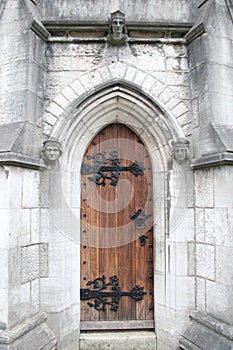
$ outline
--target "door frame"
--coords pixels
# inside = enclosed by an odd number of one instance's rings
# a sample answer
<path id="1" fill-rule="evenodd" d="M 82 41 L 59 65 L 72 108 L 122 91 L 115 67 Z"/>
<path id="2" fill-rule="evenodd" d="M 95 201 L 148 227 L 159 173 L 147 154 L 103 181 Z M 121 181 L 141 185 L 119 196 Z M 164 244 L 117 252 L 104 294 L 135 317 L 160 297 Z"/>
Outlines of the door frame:
<path id="1" fill-rule="evenodd" d="M 155 309 L 155 329 L 156 327 L 156 319 L 163 317 L 164 311 L 159 307 L 166 304 L 167 256 L 166 238 L 169 230 L 168 224 L 169 206 L 167 199 L 169 196 L 169 182 L 172 151 L 171 141 L 185 136 L 175 119 L 150 97 L 143 92 L 139 87 L 123 80 L 117 80 L 102 84 L 84 95 L 86 96 L 76 100 L 67 112 L 67 117 L 60 121 L 54 129 L 51 136 L 56 138 L 62 141 L 63 149 L 63 155 L 61 161 L 61 168 L 64 169 L 67 175 L 67 179 L 64 186 L 67 186 L 67 197 L 71 210 L 76 213 L 76 217 L 80 218 L 80 202 L 76 202 L 80 195 L 80 175 L 81 163 L 87 147 L 93 137 L 106 125 L 110 123 L 119 122 L 129 126 L 136 134 L 138 134 L 146 146 L 151 158 L 153 177 L 153 187 L 156 191 L 153 202 L 154 234 L 155 249 L 154 254 L 154 291 L 160 291 L 156 296 L 154 305 Z M 79 309 L 80 301 L 80 296 L 78 291 L 74 299 L 74 303 Z M 79 292 L 80 287 L 79 283 L 80 279 L 80 258 L 79 263 L 77 277 L 77 289 Z M 70 189 L 71 183 L 76 185 L 74 192 L 75 196 L 71 193 Z M 80 231 L 76 232 L 75 241 L 78 242 L 80 235 Z M 79 257 L 80 251 L 79 244 L 76 251 Z"/>

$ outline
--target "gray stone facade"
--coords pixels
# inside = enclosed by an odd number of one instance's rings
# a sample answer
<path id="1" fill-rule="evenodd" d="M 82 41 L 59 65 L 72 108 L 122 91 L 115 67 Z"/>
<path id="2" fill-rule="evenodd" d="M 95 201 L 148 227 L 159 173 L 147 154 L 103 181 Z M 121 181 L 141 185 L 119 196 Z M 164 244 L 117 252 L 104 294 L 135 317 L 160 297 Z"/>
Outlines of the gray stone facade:
<path id="1" fill-rule="evenodd" d="M 129 126 L 141 137 L 150 154 L 153 170 L 154 194 L 154 237 L 155 247 L 154 272 L 155 330 L 148 336 L 147 332 L 136 335 L 128 334 L 125 349 L 151 347 L 158 350 L 194 349 L 213 350 L 233 349 L 232 327 L 233 323 L 233 192 L 232 188 L 233 168 L 233 58 L 233 0 L 172 0 L 118 1 L 66 0 L 0 0 L 0 99 L 1 103 L 0 128 L 0 203 L 1 230 L 0 257 L 1 274 L 0 285 L 0 350 L 14 350 L 19 349 L 35 350 L 40 349 L 77 350 L 101 345 L 101 333 L 91 337 L 80 332 L 80 250 L 80 169 L 83 156 L 90 141 L 104 125 L 118 121 Z M 125 16 L 127 39 L 117 44 L 108 40 L 108 19 L 115 10 L 120 10 Z M 59 140 L 62 149 L 55 167 L 48 167 L 42 154 L 43 142 L 49 139 Z M 188 148 L 186 156 L 180 160 L 174 152 L 174 146 L 180 139 Z M 117 335 L 113 334 L 114 344 L 109 341 L 109 348 L 116 349 Z"/>

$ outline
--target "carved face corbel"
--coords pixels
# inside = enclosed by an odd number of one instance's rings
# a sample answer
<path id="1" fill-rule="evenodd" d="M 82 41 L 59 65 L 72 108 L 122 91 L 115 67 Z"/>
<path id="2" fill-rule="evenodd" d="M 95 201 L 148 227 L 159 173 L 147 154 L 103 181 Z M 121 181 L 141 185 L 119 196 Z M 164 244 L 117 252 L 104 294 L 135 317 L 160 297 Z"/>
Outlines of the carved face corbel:
<path id="1" fill-rule="evenodd" d="M 43 151 L 42 149 L 43 158 L 47 166 L 52 167 L 56 166 L 60 157 L 62 153 L 61 147 L 61 143 L 57 140 L 53 139 L 50 139 L 43 142 Z"/>
<path id="2" fill-rule="evenodd" d="M 125 21 L 125 15 L 119 10 L 112 13 L 111 12 L 111 17 L 109 20 L 109 26 L 108 30 L 107 41 L 112 45 L 123 45 L 127 42 L 128 38 L 126 26 Z"/>
<path id="3" fill-rule="evenodd" d="M 174 158 L 177 162 L 181 163 L 186 160 L 190 159 L 189 145 L 189 141 L 185 139 L 180 139 L 176 141 L 172 141 L 171 144 L 173 148 L 173 154 Z"/>

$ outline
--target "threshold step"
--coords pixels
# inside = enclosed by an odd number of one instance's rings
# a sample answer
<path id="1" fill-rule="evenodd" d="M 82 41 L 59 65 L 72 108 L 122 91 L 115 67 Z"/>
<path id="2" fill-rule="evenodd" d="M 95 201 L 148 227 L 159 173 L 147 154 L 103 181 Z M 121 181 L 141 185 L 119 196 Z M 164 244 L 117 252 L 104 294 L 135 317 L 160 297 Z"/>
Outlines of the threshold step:
<path id="1" fill-rule="evenodd" d="M 110 332 L 102 331 L 80 332 L 80 350 L 156 350 L 156 337 L 154 331 L 138 331 L 112 331 Z"/>

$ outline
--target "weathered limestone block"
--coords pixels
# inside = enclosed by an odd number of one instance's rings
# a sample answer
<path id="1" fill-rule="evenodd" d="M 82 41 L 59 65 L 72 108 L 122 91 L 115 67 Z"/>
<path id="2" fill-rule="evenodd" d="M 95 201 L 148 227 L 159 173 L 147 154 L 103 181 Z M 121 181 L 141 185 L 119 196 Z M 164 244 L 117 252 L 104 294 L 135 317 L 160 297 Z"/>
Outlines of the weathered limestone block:
<path id="1" fill-rule="evenodd" d="M 227 209 L 225 208 L 215 208 L 213 209 L 205 209 L 205 242 L 210 244 L 214 244 L 227 247 L 230 243 L 230 238 L 228 230 L 227 213 Z"/>
<path id="2" fill-rule="evenodd" d="M 25 245 L 29 244 L 30 240 L 30 209 L 11 209 L 8 214 L 9 216 L 9 229 L 10 235 L 8 241 L 9 239 L 9 246 L 13 248 L 17 246 L 18 245 Z"/>
<path id="3" fill-rule="evenodd" d="M 197 312 L 190 315 L 192 321 L 191 323 L 183 334 L 180 339 L 180 349 L 187 350 L 198 350 L 196 349 L 205 350 L 229 350 L 233 349 L 233 330 L 232 326 L 229 326 L 208 315 Z"/>
<path id="4" fill-rule="evenodd" d="M 216 207 L 231 208 L 233 208 L 233 198 L 230 194 L 232 190 L 232 181 L 233 171 L 232 167 L 228 166 L 223 167 L 223 166 L 215 169 L 214 176 L 215 190 L 214 195 L 214 199 Z"/>
<path id="5" fill-rule="evenodd" d="M 176 57 L 174 58 L 167 58 L 166 63 L 168 72 L 169 71 L 175 71 L 177 72 L 188 71 L 188 63 L 186 58 L 184 57 Z"/>
<path id="6" fill-rule="evenodd" d="M 165 56 L 168 58 L 186 57 L 187 55 L 187 50 L 185 46 L 183 45 L 164 45 L 163 48 Z"/>
<path id="7" fill-rule="evenodd" d="M 163 83 L 168 86 L 176 86 L 176 84 L 179 85 L 186 86 L 187 90 L 188 88 L 188 82 L 189 84 L 188 76 L 187 72 L 183 72 L 182 74 L 177 74 L 176 72 L 166 71 L 168 72 L 163 72 L 159 71 L 161 72 L 156 72 L 156 78 L 157 78 Z"/>
<path id="8" fill-rule="evenodd" d="M 11 278 L 9 282 L 12 286 L 12 288 L 8 289 L 8 304 L 4 305 L 7 306 L 8 315 L 7 324 L 7 329 L 10 329 L 23 321 L 28 318 L 32 316 L 31 307 L 31 288 L 30 283 L 19 285 L 14 275 L 14 278 Z M 9 269 L 9 273 L 11 274 L 11 269 Z M 18 265 L 18 260 L 17 263 Z"/>
<path id="9" fill-rule="evenodd" d="M 211 169 L 206 169 L 200 170 L 195 172 L 195 184 L 196 202 L 196 206 L 199 207 L 213 207 L 214 205 L 214 198 L 213 169 L 209 168 Z"/>
<path id="10" fill-rule="evenodd" d="M 160 45 L 155 44 L 153 45 L 143 44 L 139 45 L 133 44 L 129 46 L 132 51 L 134 56 L 136 56 L 136 60 L 135 63 L 140 67 L 144 66 L 148 69 L 145 70 L 150 71 L 164 71 L 166 70 L 166 66 L 165 55 Z M 156 64 L 153 63 L 156 62 Z"/>
<path id="11" fill-rule="evenodd" d="M 35 314 L 40 311 L 40 283 L 39 279 L 34 279 L 36 280 L 31 281 L 31 313 L 34 314 Z"/>
<path id="12" fill-rule="evenodd" d="M 23 187 L 22 206 L 25 208 L 37 208 L 39 207 L 40 199 L 39 194 L 40 178 L 40 174 L 38 171 L 30 170 L 25 170 L 24 176 L 23 179 Z"/>
<path id="13" fill-rule="evenodd" d="M 187 246 L 188 254 L 188 274 L 189 276 L 193 276 L 196 275 L 196 246 L 195 242 L 188 242 L 188 248 Z"/>
<path id="14" fill-rule="evenodd" d="M 149 0 L 145 3 L 138 2 L 134 3 L 128 0 L 121 4 L 126 15 L 126 19 L 130 21 L 137 22 L 139 18 L 146 19 L 150 22 L 163 22 L 165 19 L 171 23 L 176 22 L 191 22 L 196 9 L 191 7 L 188 0 L 181 0 L 178 2 L 175 0 L 160 0 L 155 3 L 153 0 Z M 75 0 L 68 0 L 64 1 L 60 0 L 56 0 L 52 2 L 43 1 L 41 2 L 43 18 L 45 20 L 51 20 L 66 19 L 82 21 L 87 20 L 93 20 L 93 12 L 89 10 L 93 1 L 81 0 L 77 8 Z M 109 0 L 99 4 L 95 11 L 95 16 L 94 17 L 96 21 L 106 21 L 110 13 L 116 9 L 116 4 Z"/>
<path id="15" fill-rule="evenodd" d="M 15 122 L 1 125 L 0 132 L 0 164 L 15 165 L 20 165 L 24 167 L 39 168 L 43 168 L 43 162 L 40 161 L 41 137 L 41 127 L 36 126 L 29 122 Z"/>
<path id="16" fill-rule="evenodd" d="M 205 220 L 205 214 L 204 209 L 198 208 L 196 208 L 195 211 L 195 227 L 196 241 L 199 242 L 205 242 L 205 223 L 204 218 Z"/>
<path id="17" fill-rule="evenodd" d="M 178 242 L 184 242 L 188 240 L 189 241 L 193 240 L 194 236 L 194 218 L 193 209 L 184 208 L 180 208 L 174 207 L 176 208 L 172 208 L 171 212 L 170 227 L 170 234 L 171 240 Z"/>
<path id="18" fill-rule="evenodd" d="M 39 208 L 35 208 L 30 210 L 30 242 L 32 243 L 36 243 L 40 241 L 40 210 Z"/>
<path id="19" fill-rule="evenodd" d="M 224 283 L 214 282 L 206 280 L 206 312 L 220 320 L 229 324 L 233 324 L 233 316 L 232 311 L 233 307 L 232 286 Z M 228 272 L 231 273 L 231 271 Z"/>
<path id="20" fill-rule="evenodd" d="M 215 254 L 216 256 L 215 250 L 215 246 L 213 245 L 196 243 L 196 270 L 197 276 L 205 278 L 211 280 L 215 280 L 216 267 L 215 266 Z"/>
<path id="21" fill-rule="evenodd" d="M 34 280 L 39 278 L 40 277 L 47 277 L 48 273 L 48 245 L 45 243 L 41 243 L 37 244 L 33 244 L 21 247 L 21 283 L 26 283 Z"/>
<path id="22" fill-rule="evenodd" d="M 10 330 L 0 331 L 0 350 L 19 350 L 23 349 L 38 350 L 38 349 L 45 350 L 56 350 L 56 340 L 54 335 L 45 322 L 47 317 L 46 313 L 41 313 L 29 319 Z"/>
<path id="23" fill-rule="evenodd" d="M 80 334 L 78 321 L 80 316 L 80 304 L 73 304 L 59 311 L 48 313 L 47 323 L 49 327 L 54 333 L 57 340 L 57 345 L 58 349 L 71 350 L 75 350 L 79 349 L 79 336 Z"/>
<path id="24" fill-rule="evenodd" d="M 0 320 L 1 318 L 0 325 L 0 330 L 5 330 L 7 328 L 8 312 L 8 311 L 5 306 L 7 305 L 8 301 L 8 293 L 7 289 L 4 290 L 0 289 L 0 294 L 1 302 L 3 306 L 1 306 L 0 311 Z"/>
<path id="25" fill-rule="evenodd" d="M 200 141 L 199 146 L 201 146 L 201 152 L 197 149 L 198 145 L 197 141 L 195 147 L 195 152 L 196 157 L 192 163 L 193 167 L 198 168 L 205 167 L 210 165 L 214 166 L 221 165 L 228 165 L 232 164 L 233 159 L 232 155 L 233 145 L 232 139 L 233 133 L 233 129 L 232 125 L 220 123 L 213 122 L 205 125 L 201 131 L 201 136 L 202 140 Z M 225 110 L 225 106 L 221 108 Z M 227 121 L 230 123 L 232 121 Z M 197 137 L 195 134 L 195 138 Z"/>
<path id="26" fill-rule="evenodd" d="M 21 279 L 22 283 L 25 283 L 33 280 L 37 278 L 39 278 L 40 274 L 39 267 L 39 246 L 40 245 L 36 244 L 35 245 L 31 245 L 27 246 L 21 248 Z"/>
<path id="27" fill-rule="evenodd" d="M 198 278 L 197 276 L 196 281 L 196 303 L 198 310 L 203 311 L 207 310 L 206 309 L 206 280 L 203 278 Z"/>
<path id="28" fill-rule="evenodd" d="M 175 309 L 179 311 L 179 310 L 183 310 L 185 312 L 194 308 L 195 302 L 195 281 L 194 277 L 181 276 L 176 278 L 176 298 Z M 174 290 L 170 293 L 174 294 Z"/>
<path id="29" fill-rule="evenodd" d="M 40 256 L 39 265 L 40 273 L 40 277 L 48 277 L 49 273 L 49 263 L 48 248 L 48 244 L 44 243 L 40 243 L 39 246 L 39 252 Z"/>
<path id="30" fill-rule="evenodd" d="M 233 278 L 233 261 L 232 256 L 233 258 L 233 247 L 229 245 L 228 247 L 220 246 L 216 246 L 216 281 L 223 284 L 230 286 L 232 284 Z"/>

